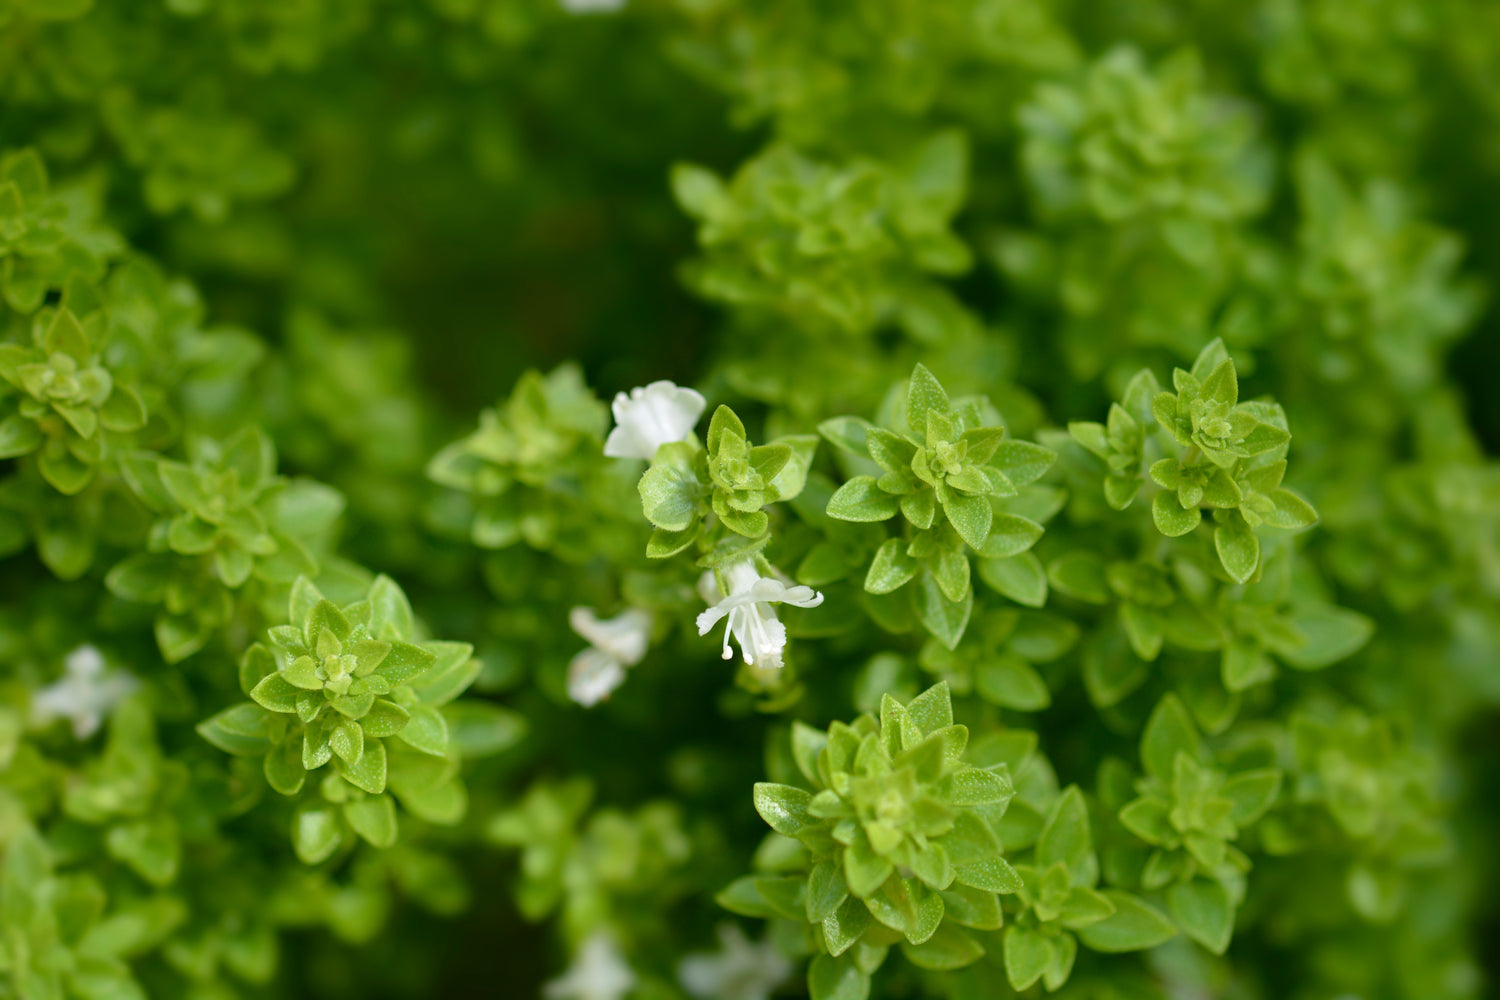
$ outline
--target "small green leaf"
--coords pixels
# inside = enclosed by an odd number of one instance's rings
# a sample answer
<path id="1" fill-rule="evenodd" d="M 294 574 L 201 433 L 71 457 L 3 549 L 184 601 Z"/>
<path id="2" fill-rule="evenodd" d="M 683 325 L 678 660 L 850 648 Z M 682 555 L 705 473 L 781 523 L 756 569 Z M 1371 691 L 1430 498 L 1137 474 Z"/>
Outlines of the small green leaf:
<path id="1" fill-rule="evenodd" d="M 1019 657 L 1006 651 L 977 663 L 973 673 L 976 690 L 986 700 L 998 706 L 1023 711 L 1042 711 L 1051 704 L 1051 694 L 1046 683 L 1031 665 Z"/>
<path id="2" fill-rule="evenodd" d="M 870 976 L 860 969 L 851 956 L 833 957 L 829 955 L 821 954 L 814 957 L 808 971 L 808 987 L 811 1000 L 867 1000 L 870 992 Z"/>
<path id="3" fill-rule="evenodd" d="M 1230 942 L 1234 920 L 1234 906 L 1225 887 L 1220 882 L 1201 879 L 1174 885 L 1168 890 L 1168 904 L 1172 914 L 1184 932 L 1215 954 L 1223 955 Z"/>
<path id="4" fill-rule="evenodd" d="M 1184 509 L 1179 502 L 1175 491 L 1163 491 L 1155 495 L 1152 500 L 1152 510 L 1153 520 L 1158 530 L 1168 537 L 1179 537 L 1193 531 L 1202 521 L 1202 510 L 1196 506 Z"/>
<path id="5" fill-rule="evenodd" d="M 644 514 L 655 527 L 667 532 L 681 532 L 689 528 L 698 516 L 700 500 L 705 490 L 695 471 L 696 447 L 688 442 L 673 442 L 661 446 L 651 466 L 640 479 L 638 489 Z"/>
<path id="6" fill-rule="evenodd" d="M 449 736 L 446 720 L 440 711 L 432 705 L 416 704 L 409 711 L 409 721 L 397 729 L 396 735 L 409 746 L 428 754 L 441 757 L 448 752 Z"/>
<path id="7" fill-rule="evenodd" d="M 1216 549 L 1226 573 L 1237 583 L 1247 583 L 1254 575 L 1259 565 L 1260 547 L 1258 538 L 1248 529 L 1220 525 L 1215 528 L 1214 537 Z"/>
<path id="8" fill-rule="evenodd" d="M 1284 488 L 1277 488 L 1270 492 L 1269 497 L 1273 505 L 1272 511 L 1264 515 L 1266 523 L 1273 527 L 1287 529 L 1301 529 L 1316 523 L 1318 516 L 1312 505 L 1291 491 Z"/>
<path id="9" fill-rule="evenodd" d="M 1168 694 L 1156 706 L 1144 730 L 1141 745 L 1142 760 L 1148 774 L 1170 785 L 1173 779 L 1177 754 L 1183 753 L 1195 761 L 1201 759 L 1202 751 L 1197 731 L 1185 706 L 1175 695 Z"/>
<path id="10" fill-rule="evenodd" d="M 1087 808 L 1080 790 L 1075 786 L 1069 786 L 1053 807 L 1036 843 L 1036 862 L 1039 867 L 1046 868 L 1060 862 L 1075 876 L 1091 869 L 1097 871 L 1093 866 L 1093 852 Z"/>
<path id="11" fill-rule="evenodd" d="M 916 433 L 923 433 L 928 427 L 928 414 L 932 413 L 952 417 L 952 408 L 947 394 L 939 382 L 925 366 L 919 363 L 914 368 L 909 384 L 906 405 L 907 425 Z M 929 440 L 928 445 L 937 443 Z"/>
<path id="12" fill-rule="evenodd" d="M 356 763 L 346 763 L 341 759 L 336 762 L 339 774 L 353 785 L 373 795 L 379 794 L 385 790 L 387 775 L 387 755 L 383 744 L 378 740 L 369 740 L 364 747 L 364 751 Z"/>
<path id="13" fill-rule="evenodd" d="M 1300 669 L 1320 669 L 1345 658 L 1362 648 L 1374 634 L 1375 626 L 1372 620 L 1356 612 L 1336 607 L 1319 607 L 1299 610 L 1291 614 L 1290 623 L 1303 640 L 1298 646 L 1276 650 L 1279 658 L 1288 665 Z"/>
<path id="14" fill-rule="evenodd" d="M 978 550 L 982 558 L 1001 559 L 1017 555 L 1030 549 L 1044 534 L 1043 526 L 1027 518 L 1012 514 L 1001 513 L 994 515 L 989 532 L 983 545 Z"/>
<path id="15" fill-rule="evenodd" d="M 844 851 L 844 874 L 850 893 L 863 899 L 874 894 L 894 872 L 894 867 L 890 861 L 874 853 L 863 840 L 857 840 Z"/>
<path id="16" fill-rule="evenodd" d="M 971 964 L 984 955 L 984 949 L 972 936 L 949 924 L 945 924 L 930 938 L 919 946 L 903 942 L 902 951 L 913 964 L 921 968 L 939 971 L 959 969 Z"/>
<path id="17" fill-rule="evenodd" d="M 828 441 L 845 452 L 862 457 L 868 454 L 866 443 L 868 430 L 874 425 L 857 417 L 843 416 L 829 419 L 818 425 L 819 433 Z"/>
<path id="18" fill-rule="evenodd" d="M 768 825 L 781 834 L 794 837 L 808 825 L 817 822 L 807 814 L 807 806 L 812 796 L 807 791 L 790 786 L 762 782 L 754 784 L 753 799 L 755 809 Z"/>
<path id="19" fill-rule="evenodd" d="M 999 469 L 1015 487 L 1027 485 L 1042 477 L 1050 468 L 1057 456 L 1053 451 L 1035 443 L 1008 438 L 999 445 L 989 464 L 992 468 Z"/>
<path id="20" fill-rule="evenodd" d="M 338 815 L 330 804 L 303 809 L 297 813 L 294 820 L 293 835 L 294 848 L 299 859 L 309 865 L 317 864 L 325 860 L 335 852 L 343 841 L 343 827 Z"/>
<path id="21" fill-rule="evenodd" d="M 903 539 L 891 538 L 885 541 L 876 552 L 865 579 L 864 588 L 867 592 L 879 594 L 889 593 L 903 586 L 915 576 L 919 568 L 919 563 L 907 554 L 908 544 Z"/>
<path id="22" fill-rule="evenodd" d="M 862 522 L 883 521 L 896 515 L 901 508 L 898 498 L 886 493 L 877 486 L 873 476 L 858 476 L 843 484 L 830 498 L 827 508 L 828 515 L 839 520 Z"/>
<path id="23" fill-rule="evenodd" d="M 376 847 L 385 848 L 393 846 L 397 840 L 398 830 L 397 817 L 394 800 L 389 796 L 384 794 L 348 803 L 343 806 L 344 817 L 357 834 Z"/>
<path id="24" fill-rule="evenodd" d="M 1007 977 L 1013 989 L 1024 990 L 1035 984 L 1054 962 L 1054 942 L 1049 936 L 1036 929 L 1022 925 L 1012 925 L 1006 929 L 1004 940 L 1004 961 Z"/>
<path id="25" fill-rule="evenodd" d="M 265 753 L 271 746 L 269 739 L 269 726 L 272 715 L 259 705 L 247 702 L 233 706 L 218 713 L 197 726 L 197 732 L 205 739 L 227 753 L 243 756 L 255 756 Z"/>
<path id="26" fill-rule="evenodd" d="M 1102 892 L 1115 908 L 1113 914 L 1103 920 L 1079 929 L 1079 936 L 1084 945 L 1095 951 L 1106 953 L 1120 953 L 1153 948 L 1176 936 L 1176 929 L 1166 915 L 1134 894 L 1118 890 L 1107 889 Z"/>
<path id="27" fill-rule="evenodd" d="M 931 573 L 922 573 L 920 579 L 919 586 L 912 591 L 915 609 L 924 627 L 950 650 L 956 647 L 967 626 L 973 603 L 973 596 L 971 590 L 960 600 L 954 601 L 947 596 Z"/>
<path id="28" fill-rule="evenodd" d="M 12 415 L 0 422 L 0 459 L 14 458 L 29 454 L 42 445 L 45 436 L 35 422 L 19 415 Z"/>
<path id="29" fill-rule="evenodd" d="M 937 495 L 949 521 L 968 545 L 976 551 L 982 549 L 991 529 L 993 513 L 988 496 L 967 496 L 945 487 L 939 487 Z"/>
<path id="30" fill-rule="evenodd" d="M 998 593 L 1028 607 L 1040 607 L 1045 604 L 1047 595 L 1047 575 L 1036 555 L 1030 551 L 1002 559 L 980 559 L 979 564 L 979 574 L 982 580 Z"/>
<path id="31" fill-rule="evenodd" d="M 1235 804 L 1228 818 L 1238 827 L 1243 829 L 1264 814 L 1274 802 L 1282 784 L 1282 772 L 1276 769 L 1267 768 L 1241 772 L 1233 775 L 1223 785 L 1222 794 Z"/>

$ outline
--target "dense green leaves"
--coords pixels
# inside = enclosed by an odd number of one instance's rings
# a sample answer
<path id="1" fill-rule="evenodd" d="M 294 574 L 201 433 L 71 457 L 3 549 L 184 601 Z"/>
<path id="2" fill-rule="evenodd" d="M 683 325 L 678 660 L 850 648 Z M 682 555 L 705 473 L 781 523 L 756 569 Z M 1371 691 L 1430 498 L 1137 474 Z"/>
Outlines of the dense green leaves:
<path id="1" fill-rule="evenodd" d="M 1181 996 L 1478 998 L 1495 810 L 1485 798 L 1499 651 L 1493 309 L 1497 20 L 1481 0 L 1212 4 L 1173 1 L 877 4 L 290 0 L 9 0 L 0 12 L 0 542 L 6 599 L 0 610 L 0 993 L 27 999 L 427 994 L 493 958 L 516 996 L 729 998 L 812 997 Z M 541 927 L 474 945 L 467 904 L 498 899 Z"/>

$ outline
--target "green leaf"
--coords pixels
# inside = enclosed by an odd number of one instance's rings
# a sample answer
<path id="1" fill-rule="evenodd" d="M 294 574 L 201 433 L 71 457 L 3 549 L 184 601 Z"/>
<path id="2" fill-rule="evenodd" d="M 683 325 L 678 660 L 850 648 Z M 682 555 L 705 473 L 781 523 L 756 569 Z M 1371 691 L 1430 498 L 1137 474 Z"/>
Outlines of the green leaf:
<path id="1" fill-rule="evenodd" d="M 907 425 L 917 434 L 923 434 L 928 426 L 928 413 L 934 413 L 951 418 L 952 409 L 947 393 L 929 370 L 919 362 L 914 368 L 909 384 L 906 405 Z M 929 440 L 928 445 L 937 443 Z"/>
<path id="2" fill-rule="evenodd" d="M 409 721 L 395 733 L 406 744 L 425 753 L 435 756 L 444 756 L 449 750 L 449 732 L 443 714 L 433 705 L 416 704 L 409 711 Z"/>
<path id="3" fill-rule="evenodd" d="M 317 864 L 329 858 L 339 847 L 343 840 L 343 826 L 338 815 L 330 804 L 302 809 L 295 815 L 293 830 L 293 844 L 298 858 L 306 864 Z"/>
<path id="4" fill-rule="evenodd" d="M 392 686 L 411 683 L 436 666 L 438 661 L 437 655 L 427 648 L 403 641 L 392 641 L 390 650 L 380 662 L 375 671 L 387 680 Z M 463 643 L 465 647 L 471 652 L 472 648 Z"/>
<path id="5" fill-rule="evenodd" d="M 1046 868 L 1061 862 L 1075 878 L 1097 870 L 1093 863 L 1093 852 L 1087 808 L 1080 790 L 1075 786 L 1069 786 L 1053 807 L 1036 845 L 1036 861 L 1039 867 Z"/>
<path id="6" fill-rule="evenodd" d="M 1316 523 L 1318 516 L 1312 505 L 1291 491 L 1284 488 L 1276 488 L 1268 494 L 1273 506 L 1272 511 L 1264 515 L 1265 522 L 1273 527 L 1287 529 L 1301 529 Z"/>
<path id="7" fill-rule="evenodd" d="M 1002 559 L 980 559 L 979 564 L 979 574 L 982 580 L 998 593 L 1028 607 L 1042 607 L 1046 602 L 1048 583 L 1046 574 L 1039 559 L 1031 552 L 1023 552 L 1018 555 Z"/>
<path id="8" fill-rule="evenodd" d="M 790 786 L 762 782 L 754 784 L 753 799 L 755 809 L 766 823 L 779 833 L 793 838 L 804 828 L 817 821 L 808 815 L 807 806 L 812 796 L 807 791 Z"/>
<path id="9" fill-rule="evenodd" d="M 1007 802 L 1015 792 L 1008 775 L 1004 771 L 1004 765 L 1000 765 L 1001 772 L 975 767 L 966 767 L 946 773 L 938 783 L 938 793 L 944 802 L 954 806 L 976 806 Z"/>
<path id="10" fill-rule="evenodd" d="M 117 384 L 99 411 L 99 420 L 106 430 L 116 433 L 128 433 L 139 429 L 144 426 L 147 420 L 146 408 L 137 393 L 130 387 Z"/>
<path id="11" fill-rule="evenodd" d="M 809 874 L 805 904 L 807 919 L 810 923 L 821 923 L 833 915 L 849 896 L 847 884 L 842 866 L 834 860 L 824 860 L 817 863 Z"/>
<path id="12" fill-rule="evenodd" d="M 206 740 L 227 753 L 243 756 L 257 756 L 266 752 L 270 747 L 269 726 L 272 715 L 259 705 L 247 702 L 223 710 L 197 726 L 197 732 Z"/>
<path id="13" fill-rule="evenodd" d="M 907 544 L 903 539 L 891 538 L 885 541 L 876 552 L 865 579 L 864 588 L 867 592 L 879 594 L 889 593 L 904 585 L 914 577 L 920 564 L 907 554 Z"/>
<path id="14" fill-rule="evenodd" d="M 991 529 L 993 513 L 988 496 L 966 496 L 950 489 L 940 487 L 937 494 L 948 520 L 968 545 L 976 551 L 982 549 Z"/>
<path id="15" fill-rule="evenodd" d="M 922 488 L 914 492 L 903 495 L 899 498 L 899 509 L 908 522 L 917 528 L 924 530 L 930 529 L 934 523 L 938 506 L 934 489 Z"/>
<path id="16" fill-rule="evenodd" d="M 1043 526 L 1027 518 L 1012 514 L 995 514 L 985 541 L 978 551 L 982 557 L 993 559 L 1003 559 L 1026 552 L 1041 538 L 1044 532 Z"/>
<path id="17" fill-rule="evenodd" d="M 15 458 L 29 454 L 42 445 L 44 439 L 43 433 L 36 423 L 19 415 L 12 415 L 0 422 L 0 459 Z"/>
<path id="18" fill-rule="evenodd" d="M 1290 623 L 1303 640 L 1300 645 L 1277 650 L 1279 658 L 1288 665 L 1300 669 L 1319 669 L 1350 656 L 1364 646 L 1375 633 L 1374 621 L 1356 612 L 1334 606 L 1298 610 L 1291 615 Z"/>
<path id="19" fill-rule="evenodd" d="M 894 867 L 890 861 L 874 853 L 863 840 L 857 840 L 844 851 L 844 874 L 850 893 L 863 899 L 874 894 L 894 872 Z"/>
<path id="20" fill-rule="evenodd" d="M 105 843 L 110 855 L 126 863 L 144 880 L 160 888 L 168 885 L 177 878 L 181 855 L 181 841 L 174 821 L 167 815 L 156 818 L 118 825 L 109 830 Z"/>
<path id="21" fill-rule="evenodd" d="M 1225 887 L 1220 882 L 1201 879 L 1174 885 L 1168 890 L 1168 906 L 1174 918 L 1185 933 L 1215 954 L 1223 955 L 1230 942 L 1234 920 L 1234 906 Z"/>
<path id="22" fill-rule="evenodd" d="M 1094 924 L 1105 919 L 1113 913 L 1113 906 L 1105 896 L 1088 886 L 1074 885 L 1068 892 L 1062 902 L 1058 918 L 1058 923 L 1071 930 L 1077 930 Z M 1089 858 L 1092 871 L 1092 857 Z"/>
<path id="23" fill-rule="evenodd" d="M 690 163 L 674 163 L 669 172 L 672 195 L 684 211 L 698 219 L 709 220 L 717 217 L 732 204 L 720 178 L 710 170 Z"/>
<path id="24" fill-rule="evenodd" d="M 339 774 L 353 785 L 373 795 L 377 795 L 385 790 L 387 775 L 387 756 L 383 744 L 378 740 L 372 740 L 365 744 L 364 751 L 356 763 L 350 764 L 340 759 L 336 763 Z"/>
<path id="25" fill-rule="evenodd" d="M 43 346 L 48 353 L 67 355 L 80 365 L 86 365 L 92 353 L 87 336 L 73 313 L 68 308 L 61 308 L 56 311 L 44 337 Z"/>
<path id="26" fill-rule="evenodd" d="M 264 774 L 269 785 L 280 794 L 289 796 L 296 795 L 302 788 L 307 772 L 303 766 L 301 749 L 296 740 L 289 740 L 271 748 L 264 757 L 263 768 Z"/>
<path id="27" fill-rule="evenodd" d="M 1230 359 L 1226 358 L 1214 367 L 1210 374 L 1203 378 L 1198 395 L 1199 399 L 1212 400 L 1232 407 L 1238 403 L 1238 385 L 1234 362 Z"/>
<path id="28" fill-rule="evenodd" d="M 819 433 L 832 444 L 844 451 L 857 456 L 864 457 L 868 455 L 866 444 L 868 431 L 873 425 L 858 417 L 842 416 L 826 420 L 819 424 Z"/>
<path id="29" fill-rule="evenodd" d="M 939 971 L 954 970 L 970 965 L 984 955 L 984 948 L 968 934 L 948 924 L 943 924 L 931 938 L 918 946 L 903 942 L 902 951 L 913 964 L 921 968 Z"/>
<path id="30" fill-rule="evenodd" d="M 1000 444 L 990 462 L 990 466 L 1004 473 L 1005 477 L 1016 487 L 1027 485 L 1042 477 L 1050 468 L 1056 458 L 1056 453 L 1040 445 L 1030 442 L 1013 439 L 1007 439 Z"/>
<path id="31" fill-rule="evenodd" d="M 1102 893 L 1114 907 L 1114 912 L 1103 920 L 1079 929 L 1078 934 L 1084 945 L 1095 951 L 1106 953 L 1120 953 L 1154 948 L 1175 936 L 1178 931 L 1165 914 L 1132 893 L 1107 888 Z"/>
<path id="32" fill-rule="evenodd" d="M 360 723 L 352 720 L 344 720 L 335 726 L 330 735 L 329 742 L 336 756 L 346 763 L 357 764 L 363 754 L 364 746 L 364 733 Z"/>
<path id="33" fill-rule="evenodd" d="M 814 957 L 809 967 L 808 982 L 810 1000 L 867 1000 L 870 992 L 870 977 L 855 962 L 851 956 L 844 955 L 837 958 L 821 954 Z"/>
<path id="34" fill-rule="evenodd" d="M 651 466 L 640 479 L 638 489 L 645 517 L 656 527 L 667 532 L 681 532 L 689 528 L 698 516 L 700 500 L 705 490 L 695 471 L 696 446 L 686 442 L 673 442 L 661 446 Z"/>
<path id="35" fill-rule="evenodd" d="M 1222 794 L 1234 804 L 1229 819 L 1238 827 L 1243 829 L 1264 814 L 1274 802 L 1281 786 L 1282 774 L 1279 770 L 1268 768 L 1241 772 L 1233 775 L 1223 785 Z"/>
<path id="36" fill-rule="evenodd" d="M 1214 536 L 1215 546 L 1222 565 L 1228 575 L 1237 583 L 1246 583 L 1253 577 L 1259 565 L 1260 547 L 1258 539 L 1250 530 L 1220 525 L 1215 528 Z"/>
<path id="37" fill-rule="evenodd" d="M 1195 761 L 1203 758 L 1197 730 L 1185 706 L 1175 695 L 1168 694 L 1157 704 L 1144 730 L 1141 745 L 1142 761 L 1148 774 L 1170 785 L 1175 773 L 1175 759 L 1182 752 Z"/>
<path id="38" fill-rule="evenodd" d="M 873 522 L 886 520 L 896 515 L 901 508 L 898 498 L 886 493 L 877 486 L 873 476 L 858 476 L 843 484 L 830 498 L 827 508 L 827 515 L 840 520 L 859 522 Z"/>
<path id="39" fill-rule="evenodd" d="M 1018 990 L 1026 989 L 1038 982 L 1054 961 L 1054 943 L 1052 938 L 1038 930 L 1022 925 L 1012 925 L 1006 929 L 1003 946 L 1006 974 L 1012 988 Z"/>
<path id="40" fill-rule="evenodd" d="M 1177 837 L 1177 833 L 1170 820 L 1170 807 L 1165 801 L 1151 797 L 1142 797 L 1128 803 L 1120 810 L 1119 817 L 1122 825 L 1150 844 L 1162 844 Z"/>
<path id="41" fill-rule="evenodd" d="M 1019 657 L 1006 651 L 976 664 L 973 674 L 976 690 L 986 700 L 998 706 L 1023 711 L 1040 711 L 1051 705 L 1051 694 L 1045 682 L 1031 665 Z"/>
<path id="42" fill-rule="evenodd" d="M 493 703 L 465 700 L 442 708 L 447 724 L 450 743 L 457 748 L 465 760 L 479 759 L 501 753 L 517 745 L 526 737 L 529 726 L 526 716 Z M 370 733 L 370 716 L 363 723 Z M 376 711 L 380 709 L 382 703 L 377 702 Z"/>
<path id="43" fill-rule="evenodd" d="M 1158 530 L 1168 537 L 1178 537 L 1187 534 L 1196 528 L 1202 520 L 1202 510 L 1196 506 L 1184 509 L 1179 502 L 1176 491 L 1163 491 L 1155 495 L 1152 500 L 1152 510 L 1153 520 Z"/>
<path id="44" fill-rule="evenodd" d="M 967 555 L 960 549 L 943 549 L 938 552 L 934 558 L 929 560 L 929 570 L 945 596 L 952 601 L 963 601 L 970 593 L 970 565 Z"/>
<path id="45" fill-rule="evenodd" d="M 94 466 L 82 462 L 67 448 L 45 447 L 37 457 L 37 466 L 44 479 L 63 495 L 72 496 L 81 492 L 93 479 L 95 472 Z"/>
<path id="46" fill-rule="evenodd" d="M 1047 567 L 1047 576 L 1052 586 L 1062 593 L 1077 600 L 1093 604 L 1105 604 L 1111 601 L 1104 562 L 1094 553 L 1075 550 L 1057 558 Z"/>
<path id="47" fill-rule="evenodd" d="M 291 713 L 297 711 L 297 696 L 302 689 L 290 683 L 283 672 L 275 672 L 267 675 L 257 682 L 250 692 L 250 697 L 261 706 L 270 711 L 280 713 Z"/>
<path id="48" fill-rule="evenodd" d="M 389 796 L 384 794 L 348 803 L 343 806 L 344 817 L 356 833 L 375 847 L 386 848 L 393 846 L 397 840 L 398 830 L 397 817 L 394 800 Z"/>
<path id="49" fill-rule="evenodd" d="M 932 573 L 922 573 L 920 579 L 919 586 L 912 591 L 915 610 L 924 627 L 950 650 L 956 647 L 964 632 L 972 610 L 973 596 L 971 590 L 960 600 L 952 600 L 945 594 Z"/>
<path id="50" fill-rule="evenodd" d="M 371 638 L 392 641 L 409 639 L 414 627 L 414 620 L 412 610 L 404 592 L 391 578 L 383 574 L 376 577 L 371 586 L 368 597 L 371 608 L 369 631 Z M 294 612 L 298 603 L 294 592 Z M 293 621 L 304 620 L 295 615 Z"/>

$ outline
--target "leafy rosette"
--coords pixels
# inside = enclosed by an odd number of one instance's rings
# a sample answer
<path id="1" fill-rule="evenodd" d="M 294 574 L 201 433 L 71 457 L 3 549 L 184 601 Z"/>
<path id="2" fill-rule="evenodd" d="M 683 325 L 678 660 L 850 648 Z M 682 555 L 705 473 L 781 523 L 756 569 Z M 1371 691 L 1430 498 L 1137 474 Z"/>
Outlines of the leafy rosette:
<path id="1" fill-rule="evenodd" d="M 782 917 L 812 924 L 818 955 L 810 972 L 813 997 L 834 996 L 834 985 L 849 980 L 866 984 L 891 946 L 899 943 L 910 960 L 929 969 L 956 969 L 981 957 L 984 948 L 962 928 L 994 931 L 1002 922 L 998 894 L 1020 891 L 1022 879 L 1004 858 L 996 829 L 1015 791 L 1005 764 L 980 768 L 962 760 L 968 740 L 968 728 L 954 724 L 948 687 L 939 683 L 905 706 L 886 694 L 878 718 L 866 714 L 850 725 L 835 722 L 825 734 L 799 723 L 793 731 L 794 758 L 811 788 L 758 783 L 753 797 L 758 812 L 777 833 L 801 843 L 798 860 L 806 870 L 790 876 L 750 876 L 731 885 L 719 898 L 727 908 L 749 915 Z"/>

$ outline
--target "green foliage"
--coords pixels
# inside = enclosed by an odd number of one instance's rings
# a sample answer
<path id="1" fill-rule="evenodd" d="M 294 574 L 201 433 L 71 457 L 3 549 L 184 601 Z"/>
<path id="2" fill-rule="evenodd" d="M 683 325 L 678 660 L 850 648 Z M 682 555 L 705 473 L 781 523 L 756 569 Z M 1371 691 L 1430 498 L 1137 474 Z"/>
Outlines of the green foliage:
<path id="1" fill-rule="evenodd" d="M 1006 766 L 978 767 L 962 760 L 969 730 L 953 723 L 948 688 L 938 684 L 905 706 L 886 694 L 877 717 L 864 714 L 851 725 L 836 723 L 824 733 L 796 723 L 791 750 L 809 789 L 763 782 L 754 787 L 755 808 L 776 833 L 799 841 L 806 849 L 804 874 L 748 877 L 731 884 L 718 897 L 723 906 L 746 915 L 805 919 L 834 965 L 814 965 L 809 986 L 818 995 L 825 979 L 852 977 L 865 985 L 891 945 L 899 943 L 910 960 L 923 967 L 951 970 L 978 959 L 985 949 L 961 927 L 992 931 L 1002 923 L 997 894 L 1019 891 L 1022 879 L 1002 855 L 998 829 L 1014 791 Z"/>
<path id="2" fill-rule="evenodd" d="M 1024 604 L 1041 604 L 1028 596 L 1025 581 L 1007 571 L 1042 536 L 1042 525 L 996 506 L 1045 474 L 1055 455 L 1033 443 L 1008 438 L 1003 422 L 985 397 L 952 400 L 928 369 L 918 363 L 909 381 L 900 418 L 890 430 L 850 418 L 836 418 L 821 425 L 823 436 L 848 453 L 875 462 L 883 474 L 856 476 L 845 482 L 827 501 L 828 516 L 852 522 L 888 521 L 901 514 L 901 534 L 883 541 L 873 558 L 863 586 L 868 593 L 888 594 L 913 581 L 912 607 L 929 631 L 953 649 L 965 630 L 972 605 L 970 552 L 980 556 L 980 575 L 997 590 Z"/>
<path id="3" fill-rule="evenodd" d="M 837 1000 L 998 997 L 1475 1000 L 1493 991 L 1500 681 L 1500 420 L 1496 411 L 1500 12 L 1481 0 L 1181 0 L 808 3 L 798 0 L 0 0 L 0 999 L 411 997 L 480 992 L 570 1000 Z"/>

